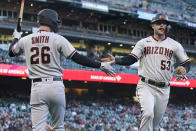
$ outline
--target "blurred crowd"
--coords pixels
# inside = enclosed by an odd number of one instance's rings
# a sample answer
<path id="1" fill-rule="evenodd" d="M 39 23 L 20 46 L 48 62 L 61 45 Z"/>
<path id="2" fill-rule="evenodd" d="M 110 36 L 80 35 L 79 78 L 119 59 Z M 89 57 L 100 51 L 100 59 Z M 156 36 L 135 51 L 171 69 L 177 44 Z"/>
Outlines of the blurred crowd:
<path id="1" fill-rule="evenodd" d="M 19 103 L 11 102 L 13 103 L 8 103 L 4 101 L 1 101 L 0 106 L 0 131 L 29 131 L 33 130 L 31 128 L 30 109 L 30 108 L 29 104 Z"/>
<path id="2" fill-rule="evenodd" d="M 123 10 L 129 10 L 132 12 L 136 12 L 139 10 L 146 12 L 153 13 L 164 13 L 168 15 L 171 18 L 179 20 L 188 20 L 192 19 L 192 21 L 194 21 L 196 20 L 196 16 L 193 12 L 196 10 L 193 1 L 190 0 L 189 4 L 186 0 L 172 0 L 174 1 L 166 0 L 120 0 L 116 1 L 110 0 L 85 0 L 88 1 L 100 3 L 106 4 L 114 8 L 117 8 Z M 191 3 L 193 4 L 190 4 Z"/>
<path id="3" fill-rule="evenodd" d="M 65 127 L 66 131 L 109 131 L 113 130 L 120 131 L 138 131 L 138 128 L 140 121 L 141 114 L 139 104 L 131 98 L 127 97 L 97 96 L 81 95 L 83 96 L 73 95 L 67 94 L 66 99 L 67 99 L 67 103 L 65 115 Z M 20 101 L 11 101 L 8 99 L 0 99 L 0 131 L 31 131 L 31 125 L 30 106 L 28 102 Z M 160 125 L 160 131 L 196 131 L 196 104 L 194 103 L 189 104 L 180 102 L 180 104 L 174 103 L 169 103 L 167 110 Z"/>

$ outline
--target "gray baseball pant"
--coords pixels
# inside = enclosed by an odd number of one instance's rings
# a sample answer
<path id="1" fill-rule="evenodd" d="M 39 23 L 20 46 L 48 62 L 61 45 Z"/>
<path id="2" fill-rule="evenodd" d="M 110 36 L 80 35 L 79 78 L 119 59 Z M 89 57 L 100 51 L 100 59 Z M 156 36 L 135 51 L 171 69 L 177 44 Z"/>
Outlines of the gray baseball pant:
<path id="1" fill-rule="evenodd" d="M 32 125 L 33 131 L 45 131 L 45 128 L 48 116 L 50 113 L 51 122 L 51 126 L 53 129 L 53 131 L 64 131 L 64 124 L 65 104 L 65 96 L 64 85 L 62 81 L 57 81 L 49 80 L 51 81 L 41 82 L 32 82 L 31 95 L 30 103 L 31 107 Z"/>
<path id="2" fill-rule="evenodd" d="M 164 114 L 168 103 L 170 91 L 170 87 L 166 87 L 160 88 L 149 84 L 141 81 L 140 80 L 137 86 L 136 93 L 138 99 L 141 106 L 142 116 L 139 131 L 158 131 L 159 127 L 159 124 Z"/>

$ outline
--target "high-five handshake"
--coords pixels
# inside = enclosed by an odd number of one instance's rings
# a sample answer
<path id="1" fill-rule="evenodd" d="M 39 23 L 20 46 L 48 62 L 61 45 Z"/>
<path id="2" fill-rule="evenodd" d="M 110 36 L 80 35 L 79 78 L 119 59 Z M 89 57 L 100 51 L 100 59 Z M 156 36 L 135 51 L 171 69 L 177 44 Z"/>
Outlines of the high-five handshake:
<path id="1" fill-rule="evenodd" d="M 101 61 L 102 61 L 100 69 L 106 73 L 108 75 L 114 76 L 115 74 L 114 70 L 112 66 L 115 62 L 115 58 L 110 54 L 109 53 L 106 55 L 110 56 L 106 58 L 102 58 Z"/>

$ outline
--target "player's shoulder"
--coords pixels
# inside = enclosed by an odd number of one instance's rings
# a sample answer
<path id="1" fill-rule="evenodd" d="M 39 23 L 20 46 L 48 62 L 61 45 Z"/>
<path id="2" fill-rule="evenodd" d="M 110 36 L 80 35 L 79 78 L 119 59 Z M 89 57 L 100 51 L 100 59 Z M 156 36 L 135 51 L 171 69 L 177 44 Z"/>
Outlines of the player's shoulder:
<path id="1" fill-rule="evenodd" d="M 168 36 L 166 40 L 171 44 L 175 45 L 176 46 L 180 46 L 181 44 L 177 41 L 169 37 Z"/>
<path id="2" fill-rule="evenodd" d="M 56 37 L 62 38 L 63 36 L 57 33 L 51 32 L 49 32 L 50 34 Z"/>
<path id="3" fill-rule="evenodd" d="M 37 35 L 37 32 L 33 32 L 35 33 L 28 34 L 21 38 L 26 39 L 33 37 Z"/>
<path id="4" fill-rule="evenodd" d="M 143 38 L 136 43 L 144 43 L 152 41 L 151 40 L 151 36 L 150 36 Z"/>
<path id="5" fill-rule="evenodd" d="M 70 43 L 67 38 L 57 33 L 53 33 L 52 31 L 53 35 L 52 33 L 53 38 L 57 41 L 55 43 L 59 45 L 62 45 Z"/>
<path id="6" fill-rule="evenodd" d="M 25 42 L 29 41 L 30 38 L 31 40 L 32 34 L 27 34 L 29 35 L 25 35 L 25 36 L 20 38 L 20 41 L 25 41 Z"/>
<path id="7" fill-rule="evenodd" d="M 51 35 L 52 36 L 58 40 L 64 40 L 67 39 L 63 36 L 57 33 L 51 32 L 50 31 Z"/>

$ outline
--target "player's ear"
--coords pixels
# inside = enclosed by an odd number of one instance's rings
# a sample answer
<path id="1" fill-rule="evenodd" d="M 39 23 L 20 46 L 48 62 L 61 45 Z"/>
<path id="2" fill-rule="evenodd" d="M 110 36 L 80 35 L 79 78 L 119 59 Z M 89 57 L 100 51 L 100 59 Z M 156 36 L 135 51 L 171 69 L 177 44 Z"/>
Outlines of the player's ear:
<path id="1" fill-rule="evenodd" d="M 154 29 L 154 25 L 156 24 L 151 24 L 151 28 Z"/>
<path id="2" fill-rule="evenodd" d="M 167 26 L 167 33 L 169 33 L 169 32 L 172 28 L 170 24 L 168 25 Z"/>

